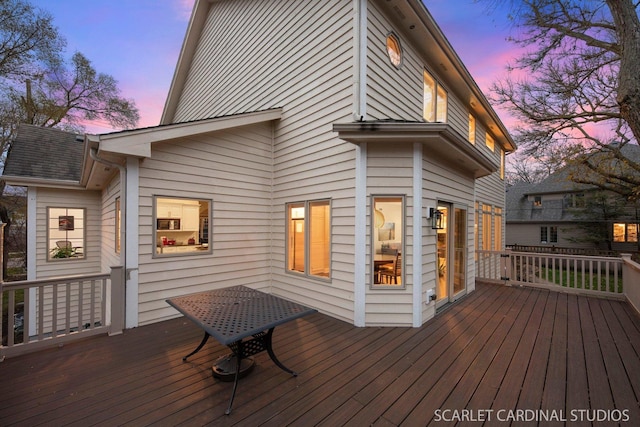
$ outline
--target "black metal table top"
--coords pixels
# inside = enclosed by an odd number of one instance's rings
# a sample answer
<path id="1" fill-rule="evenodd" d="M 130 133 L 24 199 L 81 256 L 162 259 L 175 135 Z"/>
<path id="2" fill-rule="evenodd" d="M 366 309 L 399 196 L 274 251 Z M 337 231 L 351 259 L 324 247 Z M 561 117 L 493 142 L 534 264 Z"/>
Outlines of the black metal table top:
<path id="1" fill-rule="evenodd" d="M 198 325 L 222 344 L 227 345 L 293 320 L 316 312 L 317 310 L 259 291 L 243 286 L 232 287 L 186 295 L 168 299 L 167 302 L 185 316 Z"/>

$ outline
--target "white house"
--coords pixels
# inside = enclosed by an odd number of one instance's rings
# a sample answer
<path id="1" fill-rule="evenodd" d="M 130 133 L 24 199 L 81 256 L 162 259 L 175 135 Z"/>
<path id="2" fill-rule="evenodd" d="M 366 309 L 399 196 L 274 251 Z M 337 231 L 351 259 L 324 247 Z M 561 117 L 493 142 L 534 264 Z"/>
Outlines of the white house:
<path id="1" fill-rule="evenodd" d="M 178 316 L 164 300 L 177 295 L 241 284 L 258 288 L 304 304 L 359 326 L 419 326 L 436 314 L 436 309 L 474 290 L 474 248 L 503 247 L 504 157 L 516 148 L 511 137 L 421 1 L 415 0 L 327 0 L 322 2 L 270 0 L 196 1 L 159 127 L 85 136 L 78 157 L 77 176 L 65 179 L 38 172 L 28 174 L 19 154 L 29 146 L 21 136 L 12 147 L 4 177 L 10 184 L 28 186 L 28 279 L 103 271 L 116 264 L 126 267 L 126 327 L 134 327 Z M 52 259 L 57 242 L 70 242 L 74 256 Z"/>

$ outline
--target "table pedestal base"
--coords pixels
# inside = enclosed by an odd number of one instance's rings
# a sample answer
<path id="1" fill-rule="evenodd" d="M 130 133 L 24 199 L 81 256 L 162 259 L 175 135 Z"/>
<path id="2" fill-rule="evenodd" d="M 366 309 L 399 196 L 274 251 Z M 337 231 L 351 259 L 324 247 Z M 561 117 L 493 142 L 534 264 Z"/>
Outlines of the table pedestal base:
<path id="1" fill-rule="evenodd" d="M 212 368 L 213 376 L 218 379 L 225 382 L 231 382 L 235 380 L 237 367 L 237 358 L 235 354 L 229 354 L 216 359 Z M 251 372 L 255 365 L 254 358 L 243 358 L 241 360 L 240 369 L 238 377 L 239 379 L 244 377 Z"/>

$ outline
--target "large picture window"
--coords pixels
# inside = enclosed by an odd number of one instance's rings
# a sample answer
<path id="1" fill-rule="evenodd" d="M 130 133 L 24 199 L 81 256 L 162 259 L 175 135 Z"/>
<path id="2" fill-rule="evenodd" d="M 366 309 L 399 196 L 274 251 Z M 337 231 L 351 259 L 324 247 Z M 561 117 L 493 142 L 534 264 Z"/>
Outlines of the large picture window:
<path id="1" fill-rule="evenodd" d="M 447 120 L 447 92 L 442 88 L 431 74 L 424 69 L 423 77 L 424 87 L 424 94 L 423 117 L 426 122 L 440 122 L 445 123 Z"/>
<path id="2" fill-rule="evenodd" d="M 85 255 L 86 210 L 82 208 L 64 208 L 50 207 L 47 209 L 48 225 L 47 231 L 48 237 L 48 260 L 72 260 L 83 259 Z"/>
<path id="3" fill-rule="evenodd" d="M 212 212 L 212 204 L 211 200 L 183 198 L 161 197 L 155 196 L 154 201 L 154 236 L 155 256 L 171 256 L 211 253 L 209 224 Z"/>
<path id="4" fill-rule="evenodd" d="M 286 204 L 287 226 L 286 232 L 287 246 L 287 261 L 286 270 L 320 278 L 330 278 L 331 272 L 331 213 L 329 200 L 318 200 Z"/>

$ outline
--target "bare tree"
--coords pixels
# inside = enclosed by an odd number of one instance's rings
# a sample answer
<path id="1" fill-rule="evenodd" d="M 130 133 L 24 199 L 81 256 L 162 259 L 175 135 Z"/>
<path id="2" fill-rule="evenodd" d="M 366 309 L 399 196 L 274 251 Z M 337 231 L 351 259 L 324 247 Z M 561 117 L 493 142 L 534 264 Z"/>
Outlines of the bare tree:
<path id="1" fill-rule="evenodd" d="M 21 108 L 23 116 L 22 122 L 45 127 L 64 127 L 74 130 L 82 129 L 82 121 L 101 119 L 106 120 L 115 127 L 128 129 L 136 126 L 139 119 L 139 114 L 134 101 L 121 97 L 116 80 L 110 76 L 96 71 L 89 60 L 83 55 L 77 52 L 72 57 L 69 65 L 62 63 L 56 65 L 33 81 L 26 79 L 24 95 L 13 89 L 10 96 Z"/>
<path id="2" fill-rule="evenodd" d="M 638 15 L 639 5 L 632 0 L 525 0 L 513 2 L 512 14 L 518 33 L 512 40 L 526 49 L 515 64 L 510 65 L 508 77 L 494 84 L 492 89 L 494 100 L 506 105 L 521 123 L 514 134 L 525 156 L 541 156 L 552 147 L 562 152 L 564 162 L 584 165 L 593 172 L 585 176 L 595 184 L 616 182 L 607 188 L 633 199 L 639 196 L 634 190 L 640 183 L 640 162 L 624 157 L 620 147 L 640 140 L 640 23 Z M 625 174 L 631 171 L 639 178 L 631 180 L 613 175 L 613 171 L 606 167 L 606 162 L 588 162 L 596 153 L 604 153 L 624 165 Z"/>
<path id="3" fill-rule="evenodd" d="M 25 0 L 0 0 L 0 76 L 22 75 L 37 62 L 44 62 L 49 63 L 57 61 L 59 55 L 67 42 L 59 35 L 57 29 L 53 24 L 51 14 L 35 8 Z"/>
<path id="4" fill-rule="evenodd" d="M 0 160 L 2 165 L 19 123 L 27 123 L 41 126 L 62 128 L 80 133 L 83 129 L 83 122 L 99 119 L 105 120 L 117 128 L 131 128 L 137 125 L 139 114 L 134 102 L 121 96 L 115 78 L 96 71 L 89 60 L 80 53 L 75 53 L 69 62 L 64 61 L 62 52 L 67 43 L 54 25 L 50 14 L 34 7 L 26 0 L 0 0 Z M 14 191 L 9 194 L 3 193 L 6 184 L 0 179 L 0 220 L 6 224 L 4 231 L 5 242 L 11 242 L 11 237 L 20 235 L 15 228 L 11 231 L 12 225 L 20 225 L 20 213 L 25 203 L 25 197 Z M 6 268 L 7 255 L 6 250 L 3 259 Z"/>

